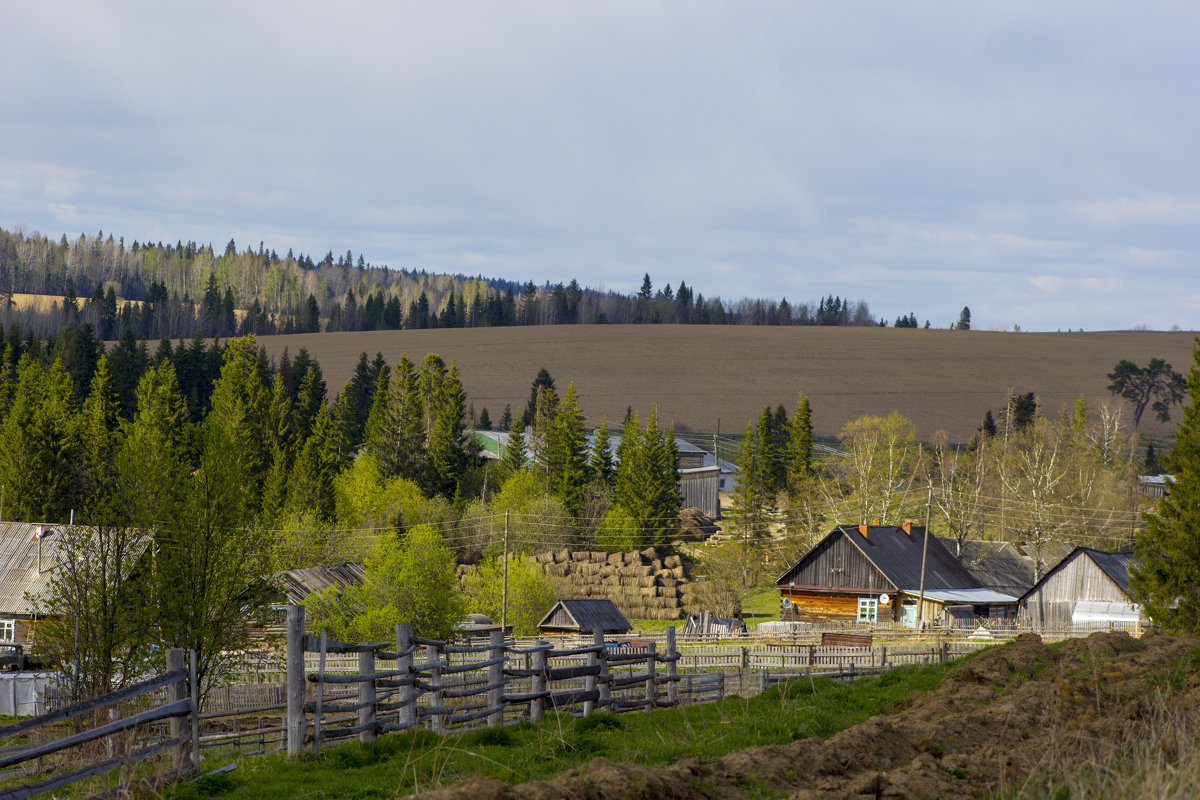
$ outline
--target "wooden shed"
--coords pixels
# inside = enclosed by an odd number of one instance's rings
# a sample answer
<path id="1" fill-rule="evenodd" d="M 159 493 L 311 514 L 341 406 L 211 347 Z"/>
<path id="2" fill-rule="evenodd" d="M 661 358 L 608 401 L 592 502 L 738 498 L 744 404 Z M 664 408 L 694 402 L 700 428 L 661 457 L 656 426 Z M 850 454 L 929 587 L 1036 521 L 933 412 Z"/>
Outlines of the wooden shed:
<path id="1" fill-rule="evenodd" d="M 925 544 L 924 528 L 907 525 L 901 526 L 864 525 L 840 526 L 828 534 L 775 582 L 781 593 L 781 619 L 818 623 L 894 623 L 915 626 L 921 594 L 922 561 Z M 926 623 L 944 618 L 947 607 L 968 607 L 972 621 L 978 617 L 1009 617 L 1014 615 L 1018 596 L 997 592 L 982 585 L 931 535 L 924 556 L 924 605 L 919 615 Z"/>
<path id="2" fill-rule="evenodd" d="M 628 633 L 633 627 L 611 600 L 602 598 L 577 598 L 559 600 L 538 624 L 538 630 L 543 633 L 554 634 L 584 634 L 599 630 L 605 633 Z"/>
<path id="3" fill-rule="evenodd" d="M 682 498 L 682 508 L 696 508 L 707 517 L 714 518 L 720 515 L 719 487 L 720 483 L 720 466 L 713 466 L 679 469 L 679 487 Z"/>
<path id="4" fill-rule="evenodd" d="M 1113 626 L 1138 630 L 1145 621 L 1141 606 L 1135 603 L 1129 592 L 1129 569 L 1134 554 L 1128 552 L 1106 552 L 1078 546 L 1021 597 L 1020 614 L 1035 630 L 1052 629 L 1107 630 Z"/>

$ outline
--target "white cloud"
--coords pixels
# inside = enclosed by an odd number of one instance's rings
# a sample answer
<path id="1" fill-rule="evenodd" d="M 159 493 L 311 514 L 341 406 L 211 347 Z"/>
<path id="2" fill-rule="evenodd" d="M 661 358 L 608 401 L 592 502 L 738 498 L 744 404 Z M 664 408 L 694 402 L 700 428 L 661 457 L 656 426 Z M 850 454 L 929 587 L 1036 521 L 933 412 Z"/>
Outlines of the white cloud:
<path id="1" fill-rule="evenodd" d="M 1165 194 L 1147 194 L 1134 197 L 1124 197 L 1081 204 L 1077 209 L 1078 216 L 1089 222 L 1102 225 L 1191 225 L 1200 224 L 1200 197 Z"/>

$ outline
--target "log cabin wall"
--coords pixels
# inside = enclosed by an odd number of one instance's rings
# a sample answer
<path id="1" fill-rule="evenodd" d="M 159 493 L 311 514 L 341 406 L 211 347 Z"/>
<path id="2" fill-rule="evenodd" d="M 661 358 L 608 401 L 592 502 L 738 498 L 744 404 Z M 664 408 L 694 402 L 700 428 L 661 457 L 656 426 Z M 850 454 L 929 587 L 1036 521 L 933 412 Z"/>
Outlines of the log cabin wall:
<path id="1" fill-rule="evenodd" d="M 849 540 L 849 536 L 861 536 L 856 532 L 846 532 L 842 531 L 830 536 L 820 542 L 794 571 L 785 576 L 781 583 L 793 583 L 799 586 L 851 590 L 866 595 L 895 592 L 895 588 L 863 555 Z"/>

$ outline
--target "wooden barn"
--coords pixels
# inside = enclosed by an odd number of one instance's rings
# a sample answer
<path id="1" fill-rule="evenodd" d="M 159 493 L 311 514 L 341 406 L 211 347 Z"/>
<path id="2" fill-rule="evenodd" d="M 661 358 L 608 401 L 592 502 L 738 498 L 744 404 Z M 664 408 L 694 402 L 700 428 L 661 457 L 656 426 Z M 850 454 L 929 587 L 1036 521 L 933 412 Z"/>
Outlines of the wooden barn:
<path id="1" fill-rule="evenodd" d="M 819 623 L 889 623 L 916 626 L 919 602 L 921 595 L 922 552 L 925 538 L 923 527 L 868 525 L 840 526 L 828 534 L 775 582 L 781 593 L 781 619 Z M 930 536 L 925 559 L 924 604 L 920 617 L 925 622 L 950 621 L 952 608 L 954 617 L 972 622 L 977 618 L 1014 617 L 1017 596 L 991 590 L 981 585 L 935 537 Z"/>
<path id="2" fill-rule="evenodd" d="M 605 633 L 628 633 L 633 627 L 611 600 L 596 598 L 560 599 L 537 625 L 539 631 L 548 634 L 585 634 L 600 630 Z"/>
<path id="3" fill-rule="evenodd" d="M 1146 621 L 1140 606 L 1133 601 L 1129 591 L 1129 568 L 1134 554 L 1127 552 L 1111 553 L 1078 546 L 1021 597 L 1020 615 L 1036 630 L 1048 629 L 1105 630 L 1116 627 L 1138 630 Z"/>

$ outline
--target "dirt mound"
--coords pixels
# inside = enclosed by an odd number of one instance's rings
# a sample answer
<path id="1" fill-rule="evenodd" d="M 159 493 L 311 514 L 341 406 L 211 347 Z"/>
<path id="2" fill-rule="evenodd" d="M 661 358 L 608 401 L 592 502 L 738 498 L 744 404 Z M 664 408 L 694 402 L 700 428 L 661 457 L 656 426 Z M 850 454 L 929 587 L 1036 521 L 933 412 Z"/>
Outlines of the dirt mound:
<path id="1" fill-rule="evenodd" d="M 1034 635 L 1021 636 L 1013 644 L 988 650 L 950 670 L 936 691 L 915 694 L 900 713 L 872 718 L 822 741 L 810 738 L 783 745 L 743 749 L 706 764 L 690 758 L 660 769 L 593 759 L 584 770 L 567 772 L 552 780 L 508 786 L 496 781 L 474 780 L 428 794 L 445 800 L 558 799 L 741 797 L 765 785 L 796 800 L 831 800 L 835 798 L 977 798 L 999 786 L 1045 770 L 1049 759 L 1066 760 L 1076 757 L 1098 759 L 1143 736 L 1155 713 L 1154 694 L 1161 690 L 1172 665 L 1198 646 L 1196 638 L 1153 636 L 1137 641 L 1124 634 L 1102 633 L 1052 649 Z M 1183 677 L 1171 706 L 1200 716 L 1200 691 L 1194 671 Z"/>

